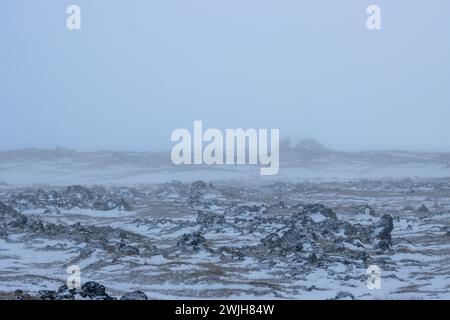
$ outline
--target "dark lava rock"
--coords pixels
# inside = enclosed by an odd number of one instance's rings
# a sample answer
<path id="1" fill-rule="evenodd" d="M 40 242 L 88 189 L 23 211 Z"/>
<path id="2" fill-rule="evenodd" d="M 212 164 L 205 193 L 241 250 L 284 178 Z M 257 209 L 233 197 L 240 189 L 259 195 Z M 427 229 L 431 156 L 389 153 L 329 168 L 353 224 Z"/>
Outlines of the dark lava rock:
<path id="1" fill-rule="evenodd" d="M 87 243 L 91 251 L 96 248 L 101 249 L 113 254 L 126 255 L 139 255 L 143 253 L 153 253 L 159 250 L 146 238 L 141 235 L 108 226 L 84 226 L 79 223 L 68 225 L 49 223 L 44 223 L 36 218 L 28 217 L 18 212 L 11 207 L 0 202 L 0 237 L 4 237 L 10 234 L 19 234 L 23 235 L 24 239 L 29 238 L 64 239 Z M 139 243 L 143 247 L 143 251 L 131 244 Z"/>
<path id="2" fill-rule="evenodd" d="M 0 201 L 0 217 L 2 218 L 6 218 L 7 216 L 11 216 L 15 214 L 16 212 L 12 207 L 7 205 L 4 203 Z"/>
<path id="3" fill-rule="evenodd" d="M 184 234 L 181 238 L 177 243 L 177 247 L 181 249 L 188 249 L 199 250 L 205 247 L 205 245 L 206 239 L 199 233 L 201 232 L 195 232 L 188 234 Z"/>
<path id="4" fill-rule="evenodd" d="M 11 207 L 0 201 L 0 234 L 3 239 L 11 234 L 20 234 L 24 240 L 33 238 L 56 239 L 72 240 L 78 243 L 86 243 L 90 251 L 97 249 L 103 250 L 114 257 L 134 255 L 152 255 L 160 251 L 149 239 L 144 236 L 120 229 L 114 228 L 107 226 L 85 226 L 78 223 L 72 225 L 68 225 L 49 223 L 44 223 L 35 217 L 28 217 L 18 212 Z M 205 240 L 199 233 L 195 234 L 185 235 L 179 241 L 178 246 L 186 249 L 190 248 L 196 250 L 204 247 Z M 135 246 L 138 242 L 139 247 Z"/>
<path id="5" fill-rule="evenodd" d="M 317 264 L 318 260 L 318 258 L 316 254 L 314 253 L 312 253 L 312 254 L 308 256 L 308 262 L 313 265 Z"/>
<path id="6" fill-rule="evenodd" d="M 418 207 L 416 211 L 419 213 L 428 214 L 430 213 L 430 210 L 423 204 L 419 207 Z"/>
<path id="7" fill-rule="evenodd" d="M 383 251 L 391 248 L 391 233 L 393 229 L 393 218 L 389 215 L 382 216 L 378 222 L 372 225 L 352 224 L 346 221 L 339 220 L 333 210 L 321 204 L 303 206 L 301 212 L 294 213 L 291 217 L 280 217 L 279 221 L 274 221 L 275 223 L 285 225 L 276 231 L 271 233 L 261 240 L 260 248 L 256 250 L 249 250 L 250 254 L 254 251 L 259 253 L 263 260 L 271 260 L 275 257 L 282 259 L 289 256 L 291 259 L 304 261 L 311 265 L 320 267 L 327 263 L 327 256 L 333 256 L 342 263 L 357 263 L 363 268 L 371 258 L 367 250 L 372 248 Z M 260 224 L 267 220 L 260 219 L 254 224 Z M 317 257 L 326 257 L 320 259 Z"/>
<path id="8" fill-rule="evenodd" d="M 92 281 L 83 284 L 79 293 L 83 298 L 88 298 L 98 300 L 109 300 L 113 299 L 106 293 L 106 290 L 104 286 Z"/>
<path id="9" fill-rule="evenodd" d="M 58 296 L 56 291 L 46 290 L 39 290 L 38 295 L 41 300 L 58 300 Z"/>
<path id="10" fill-rule="evenodd" d="M 392 240 L 391 233 L 393 229 L 393 219 L 391 215 L 385 214 L 380 219 L 373 227 L 372 233 L 374 238 L 378 240 L 383 240 L 386 242 L 380 245 L 382 247 L 386 245 L 386 244 L 390 247 L 392 244 Z"/>
<path id="11" fill-rule="evenodd" d="M 388 250 L 391 246 L 391 244 L 386 240 L 380 240 L 375 247 L 376 249 L 380 249 L 380 250 L 384 251 Z"/>
<path id="12" fill-rule="evenodd" d="M 74 289 L 70 289 L 65 285 L 61 286 L 58 291 L 44 290 L 40 290 L 38 294 L 41 300 L 74 300 L 78 298 L 96 300 L 116 300 L 107 294 L 104 286 L 92 281 L 83 284 L 80 290 Z"/>
<path id="13" fill-rule="evenodd" d="M 208 184 L 203 181 L 196 181 L 191 184 L 188 200 L 188 204 L 191 206 L 198 206 L 200 205 L 205 208 L 209 208 L 210 206 L 218 203 L 222 197 L 222 192 L 210 183 Z"/>
<path id="14" fill-rule="evenodd" d="M 75 289 L 70 289 L 66 286 L 68 285 L 64 285 L 60 287 L 57 292 L 58 300 L 71 300 L 75 299 L 75 294 L 76 296 L 77 290 Z"/>
<path id="15" fill-rule="evenodd" d="M 188 199 L 188 203 L 192 205 L 197 203 L 200 202 L 202 196 L 205 192 L 207 190 L 208 186 L 204 181 L 197 181 L 193 182 L 190 188 L 189 198 Z"/>
<path id="16" fill-rule="evenodd" d="M 138 255 L 140 254 L 140 250 L 136 247 L 131 245 L 128 245 L 124 243 L 120 243 L 119 246 L 119 252 L 125 255 Z"/>
<path id="17" fill-rule="evenodd" d="M 5 228 L 5 227 L 0 225 L 0 239 L 6 240 L 7 238 L 8 240 L 8 233 Z"/>
<path id="18" fill-rule="evenodd" d="M 75 289 L 71 290 L 65 285 L 63 285 L 57 290 L 59 291 L 43 290 L 39 290 L 38 294 L 41 300 L 73 300 L 75 299 L 76 291 Z"/>
<path id="19" fill-rule="evenodd" d="M 201 210 L 199 210 L 197 215 L 196 222 L 199 224 L 206 226 L 213 226 L 217 224 L 222 224 L 226 222 L 225 220 L 225 216 L 222 214 L 217 213 L 205 212 Z"/>
<path id="20" fill-rule="evenodd" d="M 271 233 L 261 241 L 262 245 L 272 253 L 275 252 L 279 252 L 285 254 L 299 252 L 303 252 L 303 245 L 309 242 L 307 233 L 304 227 L 299 223 L 292 223 L 284 232 L 281 236 L 277 233 Z"/>
<path id="21" fill-rule="evenodd" d="M 1 230 L 3 230 L 3 234 L 7 234 L 8 230 L 17 228 L 19 229 L 27 227 L 32 227 L 33 223 L 30 223 L 30 220 L 26 216 L 19 213 L 10 206 L 7 205 L 0 201 L 0 222 Z"/>
<path id="22" fill-rule="evenodd" d="M 43 209 L 48 213 L 58 213 L 60 209 L 70 209 L 75 208 L 92 209 L 105 211 L 114 209 L 130 211 L 132 207 L 123 197 L 124 193 L 113 189 L 110 190 L 102 187 L 87 187 L 77 185 L 71 186 L 64 189 L 36 189 L 30 188 L 18 193 L 10 193 L 5 196 L 5 202 L 10 205 L 19 210 L 30 209 Z M 133 196 L 132 190 L 127 195 Z"/>
<path id="23" fill-rule="evenodd" d="M 30 294 L 26 293 L 25 293 L 21 290 L 15 290 L 15 291 L 13 295 L 15 296 L 15 300 L 32 300 L 33 298 Z"/>
<path id="24" fill-rule="evenodd" d="M 131 292 L 127 293 L 120 298 L 120 300 L 148 300 L 148 298 L 146 294 L 139 290 L 138 290 Z"/>
<path id="25" fill-rule="evenodd" d="M 344 291 L 339 291 L 336 295 L 334 299 L 332 300 L 355 300 L 355 299 L 354 295 L 348 292 Z"/>

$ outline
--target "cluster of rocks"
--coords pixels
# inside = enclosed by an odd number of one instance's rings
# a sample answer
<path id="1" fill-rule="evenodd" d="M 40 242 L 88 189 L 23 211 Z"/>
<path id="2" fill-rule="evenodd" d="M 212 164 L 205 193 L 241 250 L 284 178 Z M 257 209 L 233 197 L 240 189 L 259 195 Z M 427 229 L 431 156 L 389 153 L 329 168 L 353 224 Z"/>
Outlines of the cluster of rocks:
<path id="1" fill-rule="evenodd" d="M 327 263 L 337 259 L 344 263 L 358 263 L 363 267 L 369 263 L 372 255 L 377 255 L 391 249 L 392 243 L 393 217 L 387 214 L 382 216 L 374 223 L 367 224 L 351 223 L 347 221 L 340 220 L 332 209 L 322 204 L 315 204 L 291 206 L 287 213 L 279 214 L 267 213 L 273 206 L 262 204 L 232 204 L 222 213 L 199 210 L 197 216 L 196 223 L 199 228 L 198 232 L 182 235 L 177 244 L 178 248 L 197 251 L 203 249 L 212 251 L 208 246 L 204 236 L 208 232 L 229 228 L 244 235 L 263 235 L 258 246 L 222 247 L 218 251 L 225 252 L 240 252 L 236 256 L 252 256 L 260 260 L 270 260 L 289 257 L 289 261 L 305 261 L 312 265 L 325 267 Z M 369 206 L 360 206 L 357 211 L 374 216 L 376 212 Z M 277 204 L 278 208 L 286 209 L 285 204 Z"/>
<path id="2" fill-rule="evenodd" d="M 117 298 L 111 296 L 106 292 L 106 288 L 102 285 L 92 281 L 83 284 L 80 289 L 75 289 L 77 288 L 70 289 L 65 285 L 61 286 L 57 291 L 47 290 L 40 290 L 38 293 L 39 298 L 43 300 L 117 300 Z M 147 300 L 148 298 L 146 294 L 139 290 L 134 291 L 126 293 L 119 300 Z"/>
<path id="3" fill-rule="evenodd" d="M 161 253 L 150 240 L 144 236 L 123 230 L 110 227 L 104 227 L 85 225 L 78 223 L 71 225 L 48 223 L 43 222 L 37 218 L 27 216 L 17 211 L 12 207 L 0 201 L 0 239 L 8 241 L 20 242 L 34 241 L 37 239 L 46 239 L 71 240 L 80 245 L 79 257 L 72 261 L 67 262 L 71 264 L 85 259 L 97 249 L 100 250 L 114 260 L 123 256 L 140 255 L 145 255 L 152 256 Z M 117 300 L 106 293 L 105 287 L 95 282 L 90 281 L 83 284 L 79 290 L 75 289 L 69 289 L 66 285 L 62 286 L 56 291 L 46 290 L 39 291 L 38 298 L 46 300 L 69 300 L 80 299 L 103 300 Z M 142 291 L 135 291 L 124 294 L 120 299 L 125 300 L 146 300 L 147 296 Z M 31 299 L 34 297 L 17 290 L 16 299 Z M 14 240 L 10 240 L 11 235 L 15 235 Z"/>
<path id="4" fill-rule="evenodd" d="M 370 225 L 352 224 L 346 221 L 339 220 L 333 210 L 320 204 L 306 206 L 300 211 L 278 221 L 284 226 L 271 233 L 263 239 L 259 251 L 265 259 L 270 259 L 273 255 L 285 257 L 289 256 L 293 260 L 307 260 L 311 265 L 323 266 L 334 259 L 338 259 L 345 263 L 360 263 L 366 266 L 372 252 L 378 252 L 387 250 L 392 247 L 391 232 L 393 228 L 393 218 L 389 215 L 382 216 L 378 222 Z"/>
<path id="5" fill-rule="evenodd" d="M 198 251 L 202 249 L 210 250 L 209 249 L 205 244 L 207 240 L 202 236 L 200 232 L 192 232 L 194 233 L 183 234 L 183 235 L 177 242 L 177 247 L 180 249 L 184 251 Z"/>
<path id="6" fill-rule="evenodd" d="M 37 218 L 30 217 L 18 212 L 12 207 L 0 202 L 0 238 L 7 240 L 10 234 L 20 234 L 23 240 L 39 238 L 46 239 L 52 239 L 71 240 L 77 243 L 86 243 L 87 247 L 83 248 L 83 253 L 87 250 L 92 252 L 96 249 L 100 249 L 116 257 L 127 255 L 136 255 L 147 254 L 152 255 L 158 252 L 157 248 L 153 245 L 149 239 L 141 235 L 120 229 L 114 228 L 108 226 L 104 227 L 88 225 L 83 225 L 79 222 L 71 225 L 48 223 L 43 222 Z"/>
<path id="7" fill-rule="evenodd" d="M 207 184 L 206 182 L 202 181 L 196 181 L 191 184 L 189 193 L 188 198 L 188 206 L 196 206 L 203 205 L 204 208 L 208 208 L 214 205 L 220 205 L 224 199 L 223 195 L 221 190 L 217 188 L 211 183 Z"/>
<path id="8" fill-rule="evenodd" d="M 153 192 L 154 198 L 161 199 L 161 200 L 174 199 L 179 199 L 188 198 L 189 196 L 189 186 L 188 184 L 173 180 L 173 181 L 159 185 Z"/>
<path id="9" fill-rule="evenodd" d="M 62 189 L 26 189 L 19 192 L 14 192 L 6 194 L 3 201 L 12 206 L 18 210 L 33 209 L 41 209 L 58 212 L 61 209 L 72 209 L 74 208 L 89 209 L 104 211 L 116 209 L 127 211 L 133 210 L 131 206 L 123 196 L 123 190 L 115 190 L 97 186 L 89 187 L 75 185 Z"/>

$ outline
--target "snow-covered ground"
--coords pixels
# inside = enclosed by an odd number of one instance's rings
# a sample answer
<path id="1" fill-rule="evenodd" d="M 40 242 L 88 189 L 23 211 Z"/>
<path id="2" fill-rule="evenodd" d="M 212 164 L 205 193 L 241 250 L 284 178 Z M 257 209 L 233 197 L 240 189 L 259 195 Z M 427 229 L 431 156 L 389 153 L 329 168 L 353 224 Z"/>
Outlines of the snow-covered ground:
<path id="1" fill-rule="evenodd" d="M 338 298 L 377 299 L 450 299 L 450 177 L 450 169 L 437 161 L 417 161 L 375 166 L 371 161 L 324 163 L 318 162 L 304 166 L 282 167 L 277 177 L 260 177 L 256 167 L 194 168 L 178 168 L 160 165 L 151 167 L 113 161 L 109 164 L 69 159 L 24 161 L 4 160 L 0 164 L 0 201 L 3 205 L 0 216 L 0 292 L 11 293 L 18 289 L 39 297 L 39 290 L 55 290 L 67 280 L 66 268 L 72 264 L 80 267 L 82 281 L 95 281 L 105 286 L 111 295 L 118 296 L 129 291 L 140 290 L 153 299 L 178 298 L 323 299 Z M 381 270 L 381 289 L 367 289 L 368 265 L 377 265 Z M 67 188 L 76 183 L 84 186 Z M 393 229 L 388 226 L 392 217 Z"/>

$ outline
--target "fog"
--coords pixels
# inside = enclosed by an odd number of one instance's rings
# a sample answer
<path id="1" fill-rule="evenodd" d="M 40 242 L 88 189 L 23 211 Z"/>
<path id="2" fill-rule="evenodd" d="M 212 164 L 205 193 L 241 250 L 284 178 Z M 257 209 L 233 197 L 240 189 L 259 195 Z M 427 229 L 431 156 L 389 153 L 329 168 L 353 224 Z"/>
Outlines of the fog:
<path id="1" fill-rule="evenodd" d="M 67 147 L 78 150 L 114 149 L 119 150 L 165 150 L 171 148 L 170 133 L 179 127 L 192 130 L 194 120 L 202 120 L 206 128 L 279 128 L 281 137 L 290 137 L 293 141 L 303 138 L 314 138 L 328 147 L 343 150 L 394 149 L 450 151 L 450 2 L 446 0 L 425 1 L 349 0 L 310 1 L 290 0 L 151 0 L 117 1 L 105 0 L 37 1 L 0 1 L 0 149 Z M 66 28 L 66 6 L 77 3 L 82 9 L 82 30 L 70 31 Z M 380 5 L 382 15 L 382 30 L 370 32 L 366 27 L 366 7 L 371 4 Z"/>

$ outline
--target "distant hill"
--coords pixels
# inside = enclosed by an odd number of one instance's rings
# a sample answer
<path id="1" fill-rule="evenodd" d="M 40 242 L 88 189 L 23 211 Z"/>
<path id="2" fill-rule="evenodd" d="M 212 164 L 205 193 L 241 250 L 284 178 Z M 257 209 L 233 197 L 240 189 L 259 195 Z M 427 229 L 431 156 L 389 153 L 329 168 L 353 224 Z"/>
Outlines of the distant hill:
<path id="1" fill-rule="evenodd" d="M 6 151 L 0 151 L 0 187 L 5 188 L 22 185 L 37 184 L 65 185 L 69 184 L 126 183 L 148 183 L 165 182 L 173 180 L 193 181 L 201 179 L 209 180 L 254 178 L 259 176 L 258 166 L 224 166 L 174 165 L 171 161 L 169 152 L 141 152 L 109 151 L 79 152 L 63 148 L 56 148 L 48 150 L 29 149 Z M 283 139 L 280 148 L 280 172 L 271 178 L 304 179 L 347 179 L 393 177 L 450 177 L 450 153 L 443 153 L 401 151 L 399 150 L 350 152 L 332 150 L 311 139 L 300 141 L 292 147 L 289 140 Z"/>

